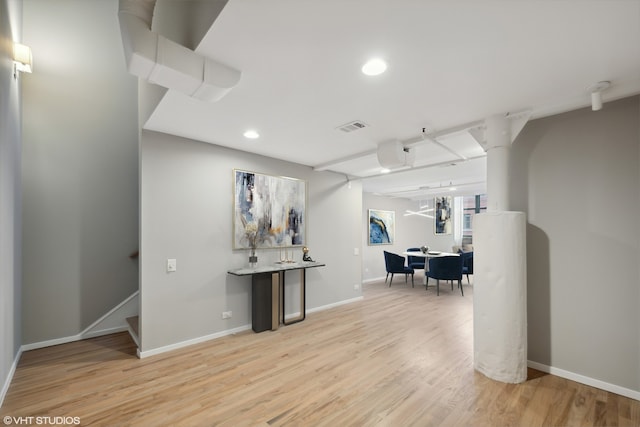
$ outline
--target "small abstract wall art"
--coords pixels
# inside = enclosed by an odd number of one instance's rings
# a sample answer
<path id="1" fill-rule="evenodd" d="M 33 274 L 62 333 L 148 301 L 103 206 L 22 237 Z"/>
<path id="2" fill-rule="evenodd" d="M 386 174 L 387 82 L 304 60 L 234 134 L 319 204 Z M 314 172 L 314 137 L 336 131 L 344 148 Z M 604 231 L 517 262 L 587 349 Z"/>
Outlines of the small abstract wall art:
<path id="1" fill-rule="evenodd" d="M 258 248 L 271 248 L 297 246 L 302 246 L 306 244 L 306 181 L 287 177 L 280 177 L 234 169 L 234 202 L 233 249 Z"/>
<path id="2" fill-rule="evenodd" d="M 395 236 L 395 211 L 387 211 L 375 209 L 368 209 L 369 223 L 369 245 L 376 245 L 393 244 Z"/>
<path id="3" fill-rule="evenodd" d="M 435 203 L 434 201 L 435 211 L 434 232 L 436 235 L 443 234 L 452 234 L 452 196 L 443 196 L 441 197 L 435 197 Z"/>

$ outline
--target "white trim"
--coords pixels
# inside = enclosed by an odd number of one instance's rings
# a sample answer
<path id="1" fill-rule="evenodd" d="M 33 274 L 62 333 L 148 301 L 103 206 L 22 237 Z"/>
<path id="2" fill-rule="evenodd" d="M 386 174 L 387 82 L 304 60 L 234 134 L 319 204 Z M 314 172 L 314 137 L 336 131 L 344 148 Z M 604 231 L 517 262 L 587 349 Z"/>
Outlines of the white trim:
<path id="1" fill-rule="evenodd" d="M 178 349 L 197 344 L 219 338 L 241 332 L 251 329 L 251 325 L 245 325 L 240 327 L 219 332 L 196 338 L 165 346 L 149 350 L 143 351 L 138 350 L 138 356 L 140 359 Z"/>
<path id="2" fill-rule="evenodd" d="M 128 324 L 126 328 L 126 329 L 134 342 L 138 348 L 138 352 L 139 350 L 140 344 L 138 335 L 135 332 L 131 326 L 131 325 Z M 139 358 L 139 353 L 138 356 Z"/>
<path id="3" fill-rule="evenodd" d="M 86 336 L 90 335 L 89 331 L 98 325 L 130 301 L 139 295 L 139 290 L 136 291 L 109 311 L 94 322 L 82 331 L 79 335 Z M 91 335 L 94 336 L 96 335 Z"/>
<path id="4" fill-rule="evenodd" d="M 127 331 L 127 327 L 125 326 L 117 326 L 119 327 L 115 327 L 101 330 L 83 333 L 80 334 L 80 340 L 92 338 L 100 336 L 112 334 Z"/>
<path id="5" fill-rule="evenodd" d="M 117 311 L 134 298 L 138 296 L 139 289 L 132 294 L 79 333 L 75 335 L 48 340 L 29 344 L 25 344 L 21 346 L 21 351 L 26 351 L 57 345 L 63 344 L 96 337 L 120 332 L 127 331 L 129 327 L 125 324 L 119 326 L 93 331 L 91 330 L 94 328 Z"/>
<path id="6" fill-rule="evenodd" d="M 298 310 L 298 312 L 287 314 L 285 314 L 285 320 L 288 320 L 300 317 L 300 313 Z"/>
<path id="7" fill-rule="evenodd" d="M 0 408 L 1 408 L 11 383 L 21 356 L 23 350 L 20 347 L 15 357 L 4 384 L 3 385 L 2 390 L 0 390 Z"/>
<path id="8" fill-rule="evenodd" d="M 603 390 L 607 391 L 640 401 L 640 391 L 630 389 L 616 385 L 568 371 L 528 360 L 528 367 L 560 377 Z"/>
<path id="9" fill-rule="evenodd" d="M 96 337 L 120 332 L 127 331 L 127 326 L 122 326 L 89 332 L 84 331 L 78 334 L 70 336 L 58 338 L 50 340 L 21 345 L 21 351 L 26 351 L 73 342 Z"/>
<path id="10" fill-rule="evenodd" d="M 359 297 L 354 298 L 337 302 L 322 306 L 306 310 L 307 313 L 312 313 L 322 311 L 343 305 L 352 303 L 357 302 L 363 300 L 363 296 L 359 296 Z"/>
<path id="11" fill-rule="evenodd" d="M 81 338 L 80 334 L 75 335 L 66 337 L 58 338 L 50 340 L 27 344 L 22 345 L 21 350 L 23 351 L 27 351 L 56 345 L 68 343 L 80 340 Z"/>
<path id="12" fill-rule="evenodd" d="M 251 329 L 252 325 L 245 325 L 240 327 L 188 340 L 173 344 L 144 351 L 138 350 L 138 356 L 140 359 L 178 349 L 208 341 Z M 334 303 L 323 306 L 310 309 L 305 312 L 310 313 L 321 311 L 342 305 L 363 300 L 362 296 Z M 299 316 L 299 312 L 285 316 L 288 317 Z"/>
<path id="13" fill-rule="evenodd" d="M 338 302 L 306 310 L 306 314 L 322 311 L 339 306 L 356 302 L 363 300 L 362 296 L 351 299 Z M 301 314 L 298 310 L 298 312 L 287 314 L 285 315 L 285 319 L 291 319 L 299 317 Z"/>

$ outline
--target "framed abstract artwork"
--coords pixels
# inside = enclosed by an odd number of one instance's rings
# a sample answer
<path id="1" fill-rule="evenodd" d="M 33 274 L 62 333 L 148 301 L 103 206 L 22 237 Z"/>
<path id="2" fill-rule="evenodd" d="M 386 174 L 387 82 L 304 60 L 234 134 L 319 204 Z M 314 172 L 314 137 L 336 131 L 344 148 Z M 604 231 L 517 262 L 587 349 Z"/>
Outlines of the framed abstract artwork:
<path id="1" fill-rule="evenodd" d="M 233 249 L 303 246 L 306 244 L 306 208 L 307 198 L 306 181 L 293 178 L 274 176 L 235 169 L 234 174 Z"/>
<path id="2" fill-rule="evenodd" d="M 452 196 L 443 196 L 441 197 L 435 197 L 434 205 L 435 207 L 434 232 L 437 235 L 448 234 L 452 234 Z"/>
<path id="3" fill-rule="evenodd" d="M 369 223 L 369 245 L 378 245 L 393 244 L 395 237 L 395 211 L 389 211 L 374 209 L 368 209 Z"/>

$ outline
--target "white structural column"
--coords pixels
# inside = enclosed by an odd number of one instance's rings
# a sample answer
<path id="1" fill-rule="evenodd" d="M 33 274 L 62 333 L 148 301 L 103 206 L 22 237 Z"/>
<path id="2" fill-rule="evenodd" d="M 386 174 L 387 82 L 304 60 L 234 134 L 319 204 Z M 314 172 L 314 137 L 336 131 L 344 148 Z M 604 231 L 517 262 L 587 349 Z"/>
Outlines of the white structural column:
<path id="1" fill-rule="evenodd" d="M 525 381 L 527 377 L 527 322 L 526 299 L 526 218 L 524 212 L 509 212 L 509 173 L 510 151 L 513 140 L 525 124 L 528 117 L 513 118 L 506 115 L 488 117 L 485 122 L 485 148 L 487 152 L 487 212 L 476 216 L 474 225 L 474 368 L 488 377 L 502 382 L 517 383 Z"/>
<path id="2" fill-rule="evenodd" d="M 495 115 L 485 119 L 486 131 L 485 129 L 487 160 L 487 211 L 509 211 L 509 158 L 512 141 L 509 119 L 504 115 Z"/>
<path id="3" fill-rule="evenodd" d="M 525 381 L 527 377 L 527 322 L 526 289 L 526 220 L 524 212 L 492 211 L 474 217 L 474 368 L 488 377 L 502 382 L 517 383 Z"/>

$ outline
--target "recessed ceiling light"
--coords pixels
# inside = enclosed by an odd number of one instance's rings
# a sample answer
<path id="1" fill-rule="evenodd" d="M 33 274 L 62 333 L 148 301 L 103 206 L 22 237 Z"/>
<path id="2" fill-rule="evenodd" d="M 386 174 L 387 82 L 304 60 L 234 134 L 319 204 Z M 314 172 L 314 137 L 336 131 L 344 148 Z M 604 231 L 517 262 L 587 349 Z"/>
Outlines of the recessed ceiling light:
<path id="1" fill-rule="evenodd" d="M 379 58 L 375 58 L 370 60 L 363 65 L 361 70 L 365 75 L 372 76 L 376 76 L 381 74 L 386 71 L 387 65 L 385 61 Z"/>
<path id="2" fill-rule="evenodd" d="M 250 139 L 256 139 L 260 136 L 258 132 L 254 130 L 248 130 L 243 133 L 244 137 Z"/>

